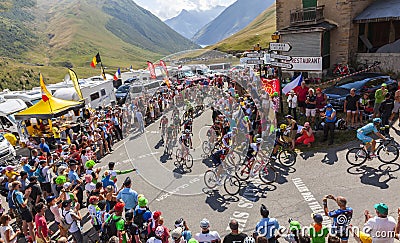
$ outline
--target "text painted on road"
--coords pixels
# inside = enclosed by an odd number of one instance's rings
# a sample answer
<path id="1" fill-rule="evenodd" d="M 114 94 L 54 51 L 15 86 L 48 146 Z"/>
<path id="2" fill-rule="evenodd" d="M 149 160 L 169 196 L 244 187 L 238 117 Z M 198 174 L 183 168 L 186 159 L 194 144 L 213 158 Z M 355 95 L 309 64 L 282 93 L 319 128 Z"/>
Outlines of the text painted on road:
<path id="1" fill-rule="evenodd" d="M 190 186 L 190 184 L 196 183 L 197 182 L 201 180 L 198 178 L 194 178 L 190 180 L 189 183 L 186 183 L 180 186 L 179 186 L 173 190 L 164 194 L 157 198 L 155 200 L 159 202 L 160 201 L 164 200 L 169 197 L 183 189 L 184 189 Z"/>
<path id="2" fill-rule="evenodd" d="M 324 215 L 324 210 L 320 204 L 315 198 L 308 188 L 302 180 L 301 178 L 294 178 L 292 180 L 294 184 L 303 197 L 303 198 L 306 202 L 312 211 L 313 213 L 317 213 L 322 215 L 323 217 L 323 225 L 328 226 L 326 225 L 330 225 L 330 221 L 329 217 Z"/>

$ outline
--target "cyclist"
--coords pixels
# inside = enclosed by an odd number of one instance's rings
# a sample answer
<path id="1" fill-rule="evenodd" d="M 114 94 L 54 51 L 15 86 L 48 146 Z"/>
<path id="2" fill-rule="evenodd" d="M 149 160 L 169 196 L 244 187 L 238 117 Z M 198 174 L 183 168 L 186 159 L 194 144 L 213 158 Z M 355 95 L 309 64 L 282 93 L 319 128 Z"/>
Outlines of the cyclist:
<path id="1" fill-rule="evenodd" d="M 228 154 L 229 150 L 228 146 L 223 148 L 218 150 L 211 156 L 213 162 L 217 167 L 216 175 L 217 177 L 217 183 L 218 185 L 222 185 L 221 177 L 220 177 L 223 172 L 224 168 L 226 165 L 224 161 L 227 154 Z"/>
<path id="2" fill-rule="evenodd" d="M 176 138 L 178 134 L 178 133 L 180 130 L 180 120 L 179 115 L 175 115 L 174 117 L 173 115 L 173 122 L 175 130 L 174 135 Z"/>
<path id="3" fill-rule="evenodd" d="M 372 123 L 370 123 L 357 130 L 357 138 L 362 141 L 365 145 L 365 147 L 368 152 L 368 149 L 371 145 L 370 158 L 372 158 L 376 157 L 375 153 L 376 145 L 376 141 L 367 135 L 368 135 L 373 132 L 379 137 L 383 139 L 385 139 L 385 137 L 380 133 L 378 129 L 380 129 L 380 125 L 382 121 L 380 118 L 374 118 Z"/>
<path id="4" fill-rule="evenodd" d="M 290 139 L 289 136 L 289 132 L 287 129 L 287 125 L 285 124 L 281 124 L 279 129 L 276 130 L 276 138 L 274 144 L 274 148 L 271 154 L 270 158 L 275 160 L 276 158 L 277 153 L 280 147 L 284 145 L 285 143 L 289 143 Z"/>
<path id="5" fill-rule="evenodd" d="M 182 134 L 180 138 L 179 137 L 179 142 L 181 145 L 181 158 L 184 158 L 189 152 L 189 147 L 192 148 L 192 145 L 191 134 L 190 130 L 186 129 Z"/>
<path id="6" fill-rule="evenodd" d="M 232 132 L 230 130 L 229 132 L 225 134 L 222 138 L 222 142 L 224 146 L 224 147 L 228 149 L 228 152 L 231 148 L 232 142 L 233 135 L 234 136 Z"/>
<path id="7" fill-rule="evenodd" d="M 183 125 L 183 129 L 186 130 L 190 130 L 191 133 L 192 131 L 193 119 L 191 118 L 189 118 L 185 120 L 182 125 Z"/>
<path id="8" fill-rule="evenodd" d="M 168 119 L 165 114 L 164 116 L 163 114 L 163 116 L 160 121 L 159 129 L 161 129 L 161 136 L 163 142 L 164 140 L 165 131 L 168 125 Z"/>
<path id="9" fill-rule="evenodd" d="M 165 146 L 168 146 L 169 141 L 173 139 L 173 136 L 174 126 L 175 125 L 171 124 L 167 127 L 166 134 L 166 139 Z"/>
<path id="10" fill-rule="evenodd" d="M 179 108 L 178 110 L 177 106 L 174 106 L 172 113 L 172 116 L 175 120 L 175 117 L 178 117 L 179 119 Z"/>
<path id="11" fill-rule="evenodd" d="M 259 152 L 262 156 L 266 157 L 265 156 L 265 155 L 261 150 L 261 145 L 263 141 L 263 139 L 262 138 L 258 138 L 255 143 L 251 143 L 249 146 L 246 157 L 247 163 L 247 168 L 250 170 L 252 167 Z M 243 169 L 241 172 L 242 174 L 246 172 Z"/>

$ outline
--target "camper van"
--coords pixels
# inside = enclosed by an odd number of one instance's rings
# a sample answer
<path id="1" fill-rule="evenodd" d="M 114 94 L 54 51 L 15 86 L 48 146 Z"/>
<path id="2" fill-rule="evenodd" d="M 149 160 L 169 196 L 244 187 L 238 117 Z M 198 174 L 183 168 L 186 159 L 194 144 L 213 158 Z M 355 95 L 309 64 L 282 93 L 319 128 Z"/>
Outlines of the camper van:
<path id="1" fill-rule="evenodd" d="M 23 100 L 28 107 L 32 106 L 40 101 L 42 97 L 40 90 L 24 91 L 11 91 L 6 89 L 1 93 L 0 94 L 2 96 L 6 99 L 19 99 Z"/>
<path id="2" fill-rule="evenodd" d="M 143 93 L 152 94 L 156 92 L 161 86 L 164 82 L 164 80 L 153 80 L 153 81 L 142 83 L 136 83 L 132 85 L 131 84 L 130 93 L 130 97 L 133 98 L 141 96 Z"/>
<path id="3" fill-rule="evenodd" d="M 27 107 L 26 103 L 23 100 L 19 99 L 5 99 L 4 97 L 0 96 L 0 127 L 2 131 L 9 132 L 17 136 L 19 136 L 20 132 L 19 129 L 18 122 L 15 120 L 14 115 L 15 114 L 26 109 Z"/>

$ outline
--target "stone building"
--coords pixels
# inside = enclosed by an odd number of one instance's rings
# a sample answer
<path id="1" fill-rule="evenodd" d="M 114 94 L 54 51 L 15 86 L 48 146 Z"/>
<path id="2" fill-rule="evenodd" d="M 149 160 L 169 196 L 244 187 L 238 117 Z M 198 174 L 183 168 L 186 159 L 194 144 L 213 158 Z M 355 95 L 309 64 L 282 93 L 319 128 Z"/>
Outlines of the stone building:
<path id="1" fill-rule="evenodd" d="M 283 53 L 295 57 L 315 57 L 313 58 L 297 58 L 292 60 L 301 71 L 312 71 L 321 72 L 320 67 L 324 70 L 331 68 L 336 64 L 348 64 L 356 67 L 362 64 L 371 64 L 375 61 L 382 61 L 381 67 L 387 71 L 400 72 L 400 0 L 276 0 L 277 29 L 280 36 L 279 42 L 289 42 L 292 46 L 291 52 Z M 318 59 L 322 62 L 319 67 L 306 62 L 318 62 Z"/>

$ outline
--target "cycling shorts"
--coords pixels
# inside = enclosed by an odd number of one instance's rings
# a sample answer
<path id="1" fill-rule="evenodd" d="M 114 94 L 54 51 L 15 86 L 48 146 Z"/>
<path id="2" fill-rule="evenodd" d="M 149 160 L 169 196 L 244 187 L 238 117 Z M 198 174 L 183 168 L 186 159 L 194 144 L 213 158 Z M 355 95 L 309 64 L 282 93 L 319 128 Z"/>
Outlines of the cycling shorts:
<path id="1" fill-rule="evenodd" d="M 362 133 L 357 133 L 357 138 L 363 142 L 365 144 L 373 141 L 373 139 L 371 137 L 367 136 Z"/>

